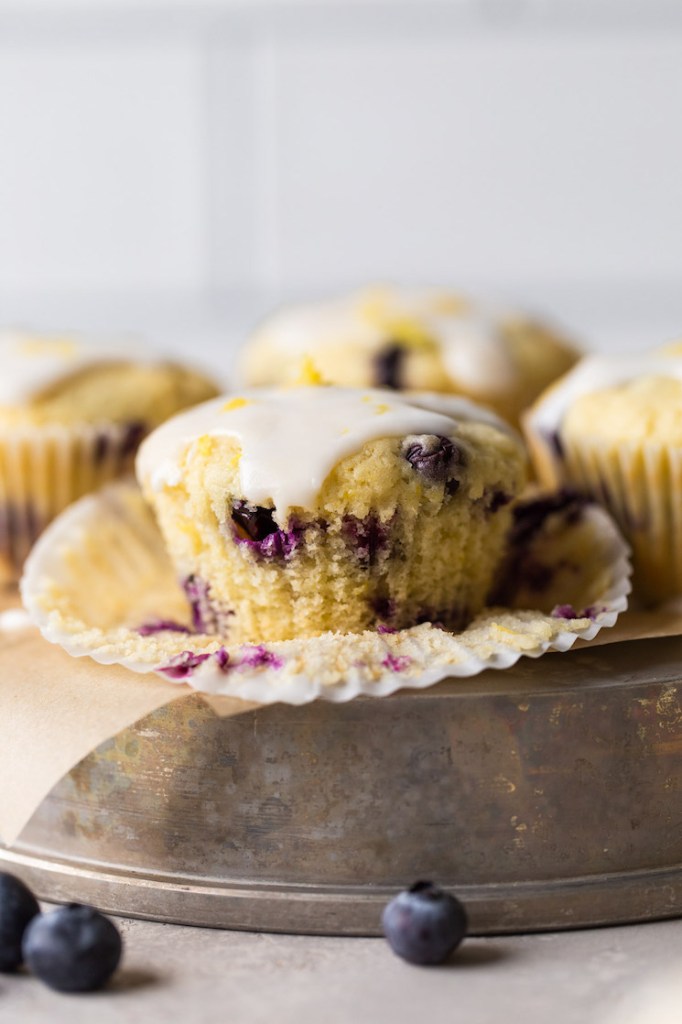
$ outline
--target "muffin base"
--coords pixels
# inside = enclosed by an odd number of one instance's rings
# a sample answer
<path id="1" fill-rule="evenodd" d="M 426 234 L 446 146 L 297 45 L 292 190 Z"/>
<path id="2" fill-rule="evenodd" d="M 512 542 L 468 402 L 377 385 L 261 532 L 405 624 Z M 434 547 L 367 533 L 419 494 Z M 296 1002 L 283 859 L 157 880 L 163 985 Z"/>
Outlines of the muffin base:
<path id="1" fill-rule="evenodd" d="M 310 639 L 232 645 L 216 634 L 193 633 L 188 601 L 176 581 L 157 526 L 137 488 L 123 483 L 76 503 L 45 532 L 28 561 L 21 589 L 25 604 L 44 636 L 76 656 L 87 655 L 104 664 L 121 664 L 137 672 L 154 672 L 171 681 L 186 683 L 200 692 L 229 695 L 260 702 L 306 703 L 317 698 L 342 702 L 361 694 L 384 696 L 404 687 L 424 688 L 449 676 L 472 676 L 486 668 L 508 668 L 524 654 L 535 658 L 549 650 L 567 651 L 578 637 L 592 639 L 603 626 L 612 626 L 627 604 L 629 566 L 626 547 L 606 513 L 593 505 L 555 504 L 548 510 L 544 499 L 532 499 L 527 507 L 533 526 L 525 531 L 523 564 L 532 568 L 530 575 L 513 566 L 517 592 L 507 591 L 507 607 L 488 608 L 460 633 L 450 633 L 429 623 L 406 629 L 324 634 Z"/>
<path id="2" fill-rule="evenodd" d="M 0 430 L 0 585 L 18 581 L 25 558 L 43 529 L 70 504 L 86 494 L 95 491 L 130 470 L 136 448 L 145 431 L 145 425 L 139 421 L 122 424 L 106 423 L 95 424 L 53 425 Z"/>

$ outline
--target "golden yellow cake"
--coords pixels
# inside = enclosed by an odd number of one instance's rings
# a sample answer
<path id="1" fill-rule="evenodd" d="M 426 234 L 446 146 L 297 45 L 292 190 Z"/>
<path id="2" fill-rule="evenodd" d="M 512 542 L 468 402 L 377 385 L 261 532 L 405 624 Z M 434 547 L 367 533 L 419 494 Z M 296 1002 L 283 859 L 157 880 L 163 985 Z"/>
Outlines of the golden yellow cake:
<path id="1" fill-rule="evenodd" d="M 241 642 L 316 636 L 326 631 L 355 632 L 370 628 L 392 630 L 431 620 L 456 629 L 466 624 L 484 604 L 503 554 L 513 502 L 525 480 L 525 455 L 519 438 L 491 413 L 457 397 L 326 387 L 294 387 L 277 390 L 255 390 L 214 400 L 169 420 L 142 444 L 137 461 L 138 480 L 157 517 L 167 548 L 192 606 L 194 628 Z"/>
<path id="2" fill-rule="evenodd" d="M 8 332 L 0 337 L 0 582 L 15 579 L 29 549 L 41 531 L 67 504 L 131 468 L 134 454 L 143 436 L 173 413 L 217 394 L 219 389 L 202 374 L 145 352 L 137 342 L 98 344 L 74 337 Z"/>
<path id="3" fill-rule="evenodd" d="M 589 356 L 540 398 L 525 417 L 525 428 L 534 464 L 542 482 L 555 486 L 570 485 L 597 499 L 613 514 L 633 549 L 634 591 L 645 604 L 653 605 L 682 594 L 682 353 L 670 348 L 664 353 L 633 357 Z"/>
<path id="4" fill-rule="evenodd" d="M 579 356 L 573 345 L 553 329 L 520 313 L 494 313 L 446 290 L 377 288 L 362 290 L 334 300 L 285 308 L 262 323 L 245 346 L 241 361 L 242 376 L 247 385 L 268 386 L 296 381 L 302 356 L 310 355 L 325 381 L 345 386 L 427 390 L 460 394 L 490 406 L 510 422 L 517 423 L 520 414 L 548 384 L 569 369 Z"/>

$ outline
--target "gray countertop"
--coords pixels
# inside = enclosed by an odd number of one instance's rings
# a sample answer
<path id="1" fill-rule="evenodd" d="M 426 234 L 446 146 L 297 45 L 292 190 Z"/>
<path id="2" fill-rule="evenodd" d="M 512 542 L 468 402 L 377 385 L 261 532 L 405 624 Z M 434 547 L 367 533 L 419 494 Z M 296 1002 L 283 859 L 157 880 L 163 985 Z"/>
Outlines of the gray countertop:
<path id="1" fill-rule="evenodd" d="M 490 1024 L 519 1020 L 526 1024 L 609 1024 L 676 1024 L 682 1020 L 682 991 L 665 972 L 679 971 L 682 920 L 642 925 L 558 933 L 468 939 L 447 967 L 415 968 L 397 959 L 382 939 L 342 939 L 217 931 L 121 919 L 126 946 L 123 965 L 108 991 L 94 995 L 69 996 L 52 993 L 28 975 L 0 976 L 0 1022 L 93 1024 L 181 1021 L 191 1024 L 313 1024 L 396 1024 L 460 1021 L 470 1024 Z"/>

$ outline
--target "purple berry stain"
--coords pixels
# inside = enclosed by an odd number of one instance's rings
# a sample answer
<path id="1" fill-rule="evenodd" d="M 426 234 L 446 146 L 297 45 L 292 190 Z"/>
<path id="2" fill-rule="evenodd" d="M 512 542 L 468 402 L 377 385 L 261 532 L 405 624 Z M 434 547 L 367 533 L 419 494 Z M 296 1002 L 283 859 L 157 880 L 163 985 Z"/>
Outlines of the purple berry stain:
<path id="1" fill-rule="evenodd" d="M 152 620 L 139 626 L 136 631 L 139 635 L 144 637 L 153 635 L 162 632 L 172 632 L 188 634 L 191 632 L 188 627 L 170 619 L 159 619 Z"/>
<path id="2" fill-rule="evenodd" d="M 382 660 L 381 665 L 391 671 L 398 673 L 406 671 L 412 660 L 409 656 L 403 655 L 404 656 L 389 654 Z"/>
<path id="3" fill-rule="evenodd" d="M 269 667 L 275 669 L 281 668 L 283 664 L 283 660 L 263 645 L 242 646 L 240 664 L 244 666 L 255 668 L 262 667 Z"/>
<path id="4" fill-rule="evenodd" d="M 374 566 L 379 556 L 386 547 L 390 530 L 390 524 L 382 522 L 374 512 L 362 518 L 349 514 L 343 517 L 342 526 L 342 533 L 347 545 L 353 550 L 360 564 L 364 567 Z"/>
<path id="5" fill-rule="evenodd" d="M 211 598 L 209 584 L 194 574 L 189 576 L 181 583 L 190 605 L 193 632 L 213 634 L 214 633 L 223 634 L 227 632 L 230 618 L 234 613 Z"/>
<path id="6" fill-rule="evenodd" d="M 562 604 L 554 607 L 551 612 L 552 618 L 559 618 L 569 620 L 581 619 L 586 618 L 594 621 L 598 615 L 598 610 L 592 606 L 588 607 L 581 611 L 577 611 L 572 604 Z"/>
<path id="7" fill-rule="evenodd" d="M 191 676 L 197 667 L 211 657 L 211 653 L 203 653 L 199 654 L 191 651 L 184 651 L 179 654 L 171 658 L 165 666 L 161 666 L 156 670 L 161 672 L 170 679 L 175 680 L 182 680 Z"/>
<path id="8" fill-rule="evenodd" d="M 223 645 L 216 651 L 214 656 L 219 669 L 224 672 L 227 672 L 232 666 L 230 662 L 230 655 Z"/>

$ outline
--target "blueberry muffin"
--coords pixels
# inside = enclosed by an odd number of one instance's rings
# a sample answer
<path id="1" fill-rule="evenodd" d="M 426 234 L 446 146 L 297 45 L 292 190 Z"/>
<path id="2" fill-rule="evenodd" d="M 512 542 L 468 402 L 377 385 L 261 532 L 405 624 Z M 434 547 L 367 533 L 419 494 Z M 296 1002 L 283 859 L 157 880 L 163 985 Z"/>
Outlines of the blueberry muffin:
<path id="1" fill-rule="evenodd" d="M 136 448 L 144 435 L 173 413 L 215 395 L 219 390 L 201 374 L 153 356 L 145 357 L 138 343 L 99 345 L 73 337 L 36 335 L 14 332 L 0 335 L 0 581 L 14 581 L 31 546 L 45 525 L 72 501 L 131 468 Z"/>
<path id="2" fill-rule="evenodd" d="M 137 461 L 137 475 L 146 497 L 154 508 L 168 549 L 192 607 L 195 629 L 227 635 L 232 642 L 274 640 L 377 628 L 392 630 L 431 620 L 453 630 L 464 626 L 484 604 L 503 552 L 513 501 L 525 481 L 525 456 L 519 438 L 492 414 L 462 399 L 432 394 L 400 395 L 383 391 L 322 387 L 295 387 L 279 390 L 253 391 L 208 402 L 165 423 L 142 444 Z"/>
<path id="3" fill-rule="evenodd" d="M 341 386 L 372 386 L 399 389 L 419 389 L 460 394 L 489 405 L 510 422 L 517 423 L 520 414 L 548 384 L 569 369 L 578 357 L 575 347 L 553 330 L 530 317 L 515 313 L 495 314 L 451 293 L 434 289 L 405 289 L 385 288 L 363 290 L 335 300 L 285 308 L 265 321 L 246 344 L 241 361 L 242 376 L 248 385 L 267 386 L 296 381 L 302 357 L 310 355 L 324 380 Z"/>
<path id="4" fill-rule="evenodd" d="M 587 358 L 539 399 L 526 416 L 525 427 L 535 467 L 541 480 L 553 486 L 569 484 L 598 500 L 614 515 L 633 550 L 634 591 L 645 604 L 654 605 L 682 594 L 682 354 L 669 349 L 667 353 L 630 358 L 595 356 Z"/>

